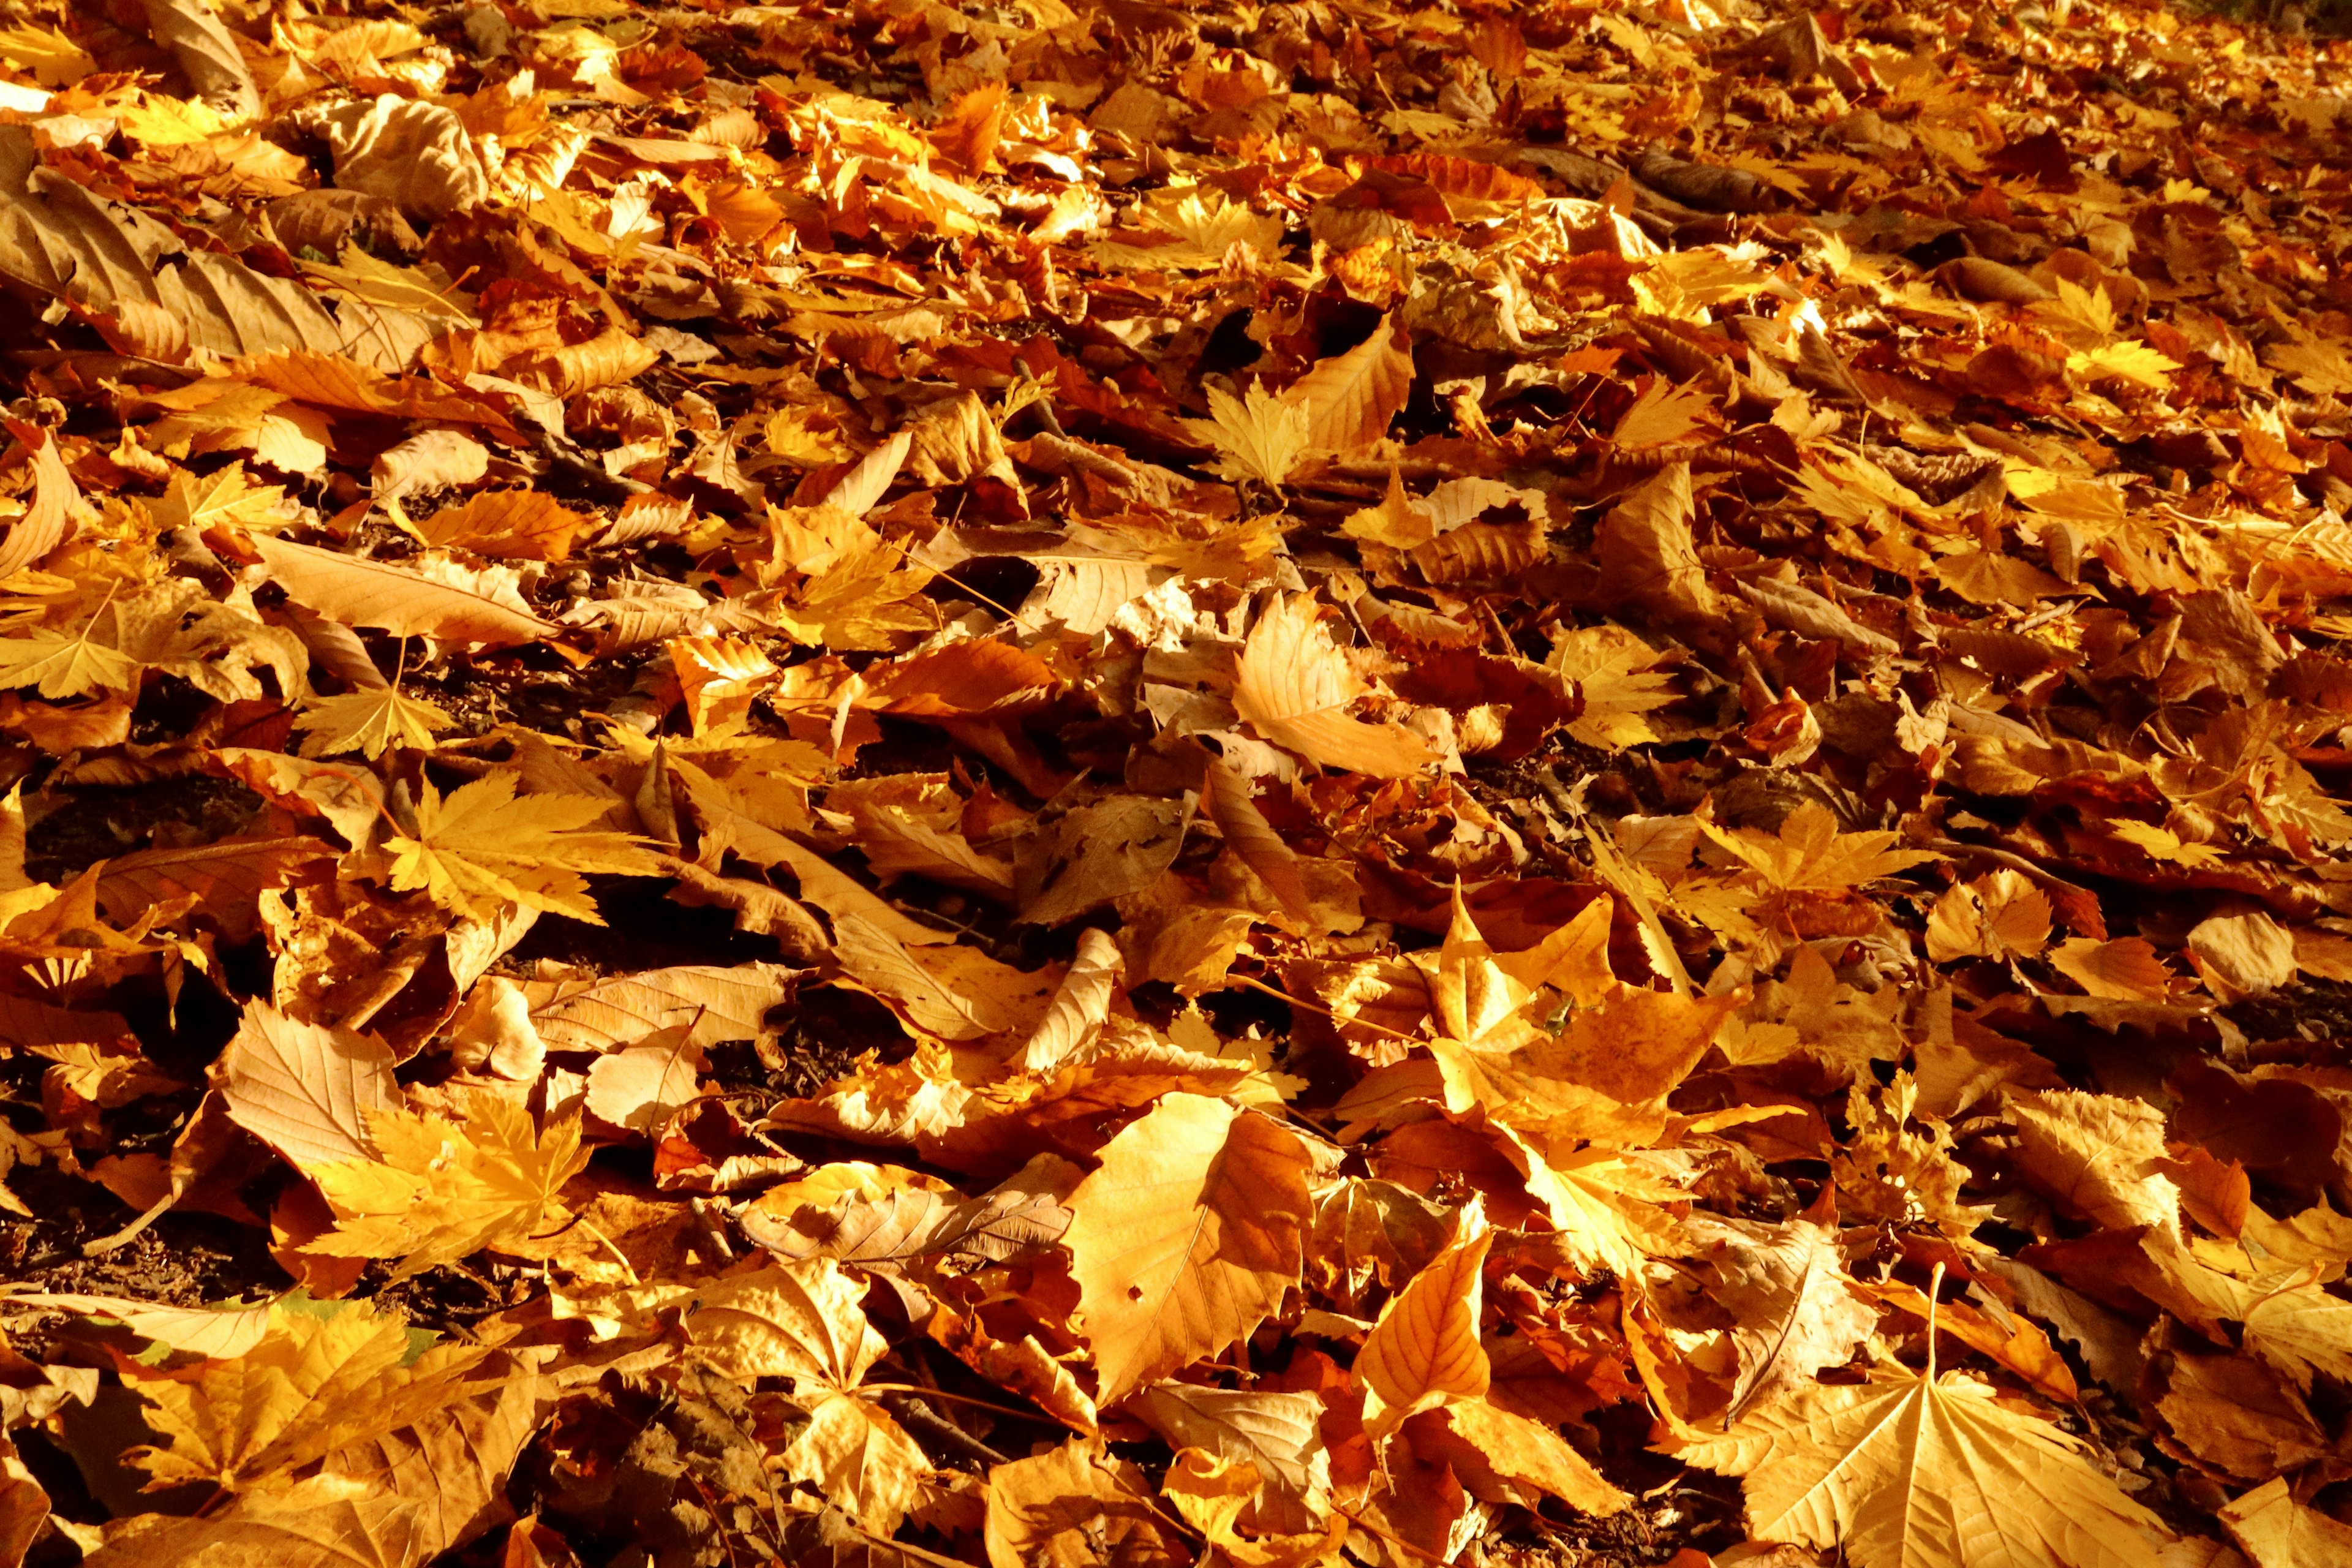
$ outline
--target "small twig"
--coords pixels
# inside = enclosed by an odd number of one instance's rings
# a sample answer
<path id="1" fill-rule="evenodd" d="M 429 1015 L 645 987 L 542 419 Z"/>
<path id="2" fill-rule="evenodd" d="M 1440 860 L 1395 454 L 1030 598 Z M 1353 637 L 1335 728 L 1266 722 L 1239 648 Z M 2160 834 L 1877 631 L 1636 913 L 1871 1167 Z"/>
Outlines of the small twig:
<path id="1" fill-rule="evenodd" d="M 902 1424 L 974 1461 L 992 1466 L 1005 1464 L 1008 1457 L 929 1407 L 920 1396 L 907 1393 L 891 1393 L 881 1403 Z"/>

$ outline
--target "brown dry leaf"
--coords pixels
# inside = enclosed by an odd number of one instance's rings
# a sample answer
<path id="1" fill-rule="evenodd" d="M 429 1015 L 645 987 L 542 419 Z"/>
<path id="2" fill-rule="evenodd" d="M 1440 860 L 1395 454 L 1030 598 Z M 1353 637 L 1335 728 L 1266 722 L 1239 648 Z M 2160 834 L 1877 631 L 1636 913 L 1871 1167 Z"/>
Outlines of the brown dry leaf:
<path id="1" fill-rule="evenodd" d="M 1016 870 L 1015 890 L 1022 900 L 1022 920 L 1040 925 L 1054 926 L 1152 886 L 1183 849 L 1190 815 L 1183 803 L 1129 795 L 1079 807 L 1060 817 L 1050 837 L 1041 836 L 1024 854 Z"/>
<path id="2" fill-rule="evenodd" d="M 289 1018 L 264 1003 L 248 1004 L 240 1027 L 215 1065 L 215 1074 L 228 1116 L 308 1174 L 326 1164 L 371 1158 L 368 1117 L 400 1104 L 391 1048 L 373 1037 Z"/>
<path id="3" fill-rule="evenodd" d="M 591 527 L 593 521 L 533 490 L 491 490 L 478 494 L 460 505 L 445 508 L 414 525 L 414 531 L 429 545 L 466 550 L 497 559 L 558 561 L 569 556 L 575 537 Z"/>
<path id="4" fill-rule="evenodd" d="M 1719 614 L 1719 602 L 1697 553 L 1692 528 L 1694 511 L 1689 465 L 1677 462 L 1664 468 L 1623 498 L 1601 523 L 1596 541 L 1597 558 L 1608 593 L 1616 601 L 1639 605 L 1673 626 L 1711 621 Z"/>
<path id="5" fill-rule="evenodd" d="M 1264 1115 L 1197 1094 L 1171 1093 L 1103 1146 L 1101 1165 L 1069 1195 L 1073 1222 L 1063 1238 L 1080 1292 L 1079 1310 L 1099 1377 L 1097 1403 L 1106 1405 L 1251 1333 L 1300 1277 L 1305 1233 L 1312 1220 L 1307 1188 L 1310 1152 L 1297 1135 Z"/>
<path id="6" fill-rule="evenodd" d="M 1381 777 L 1405 777 L 1433 758 L 1422 739 L 1394 724 L 1367 722 L 1350 716 L 1349 706 L 1370 689 L 1331 641 L 1310 595 L 1281 594 L 1262 613 L 1243 650 L 1233 700 L 1240 716 L 1269 739 L 1320 764 Z"/>

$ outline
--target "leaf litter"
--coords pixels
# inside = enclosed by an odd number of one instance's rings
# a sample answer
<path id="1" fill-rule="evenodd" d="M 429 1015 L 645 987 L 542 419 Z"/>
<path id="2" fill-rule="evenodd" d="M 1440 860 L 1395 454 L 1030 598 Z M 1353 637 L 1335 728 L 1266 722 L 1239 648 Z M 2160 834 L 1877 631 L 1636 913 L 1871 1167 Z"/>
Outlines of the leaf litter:
<path id="1" fill-rule="evenodd" d="M 1746 1 L 1528 7 L 846 3 L 731 10 L 599 1 L 347 12 L 168 0 L 107 16 L 31 0 L 0 31 L 0 341 L 7 359 L 0 533 L 0 1564 L 1211 1563 L 2319 1568 L 2349 1542 L 2352 846 L 2352 325 L 2331 224 L 2346 205 L 2345 45 L 2126 0 L 1789 13 Z"/>

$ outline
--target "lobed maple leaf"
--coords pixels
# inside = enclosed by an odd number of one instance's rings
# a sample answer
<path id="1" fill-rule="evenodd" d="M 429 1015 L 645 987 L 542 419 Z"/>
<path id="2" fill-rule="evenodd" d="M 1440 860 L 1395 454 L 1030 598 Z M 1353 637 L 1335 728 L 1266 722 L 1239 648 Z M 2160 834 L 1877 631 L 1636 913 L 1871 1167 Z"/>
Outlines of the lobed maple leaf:
<path id="1" fill-rule="evenodd" d="M 1844 1551 L 1864 1568 L 2156 1568 L 2165 1531 L 2157 1516 L 2122 1492 L 2077 1442 L 2041 1417 L 2001 1403 L 1988 1384 L 1958 1372 L 1929 1376 L 1884 1370 L 1862 1384 L 1811 1386 L 1748 1417 L 1720 1436 L 1677 1441 L 1675 1452 L 1703 1468 L 1744 1478 L 1750 1528 L 1760 1539 Z"/>
<path id="2" fill-rule="evenodd" d="M 504 902 L 559 913 L 593 923 L 603 923 L 586 892 L 585 872 L 656 876 L 661 864 L 632 836 L 586 828 L 609 810 L 604 800 L 557 795 L 517 795 L 514 776 L 500 772 L 472 781 L 444 797 L 429 781 L 422 783 L 413 814 L 414 828 L 387 837 L 388 883 L 395 891 L 424 891 L 434 902 L 458 914 L 487 915 Z"/>
<path id="3" fill-rule="evenodd" d="M 1255 384 L 1239 398 L 1218 386 L 1206 389 L 1212 416 L 1207 420 L 1189 419 L 1183 423 L 1221 453 L 1212 469 L 1229 479 L 1255 479 L 1278 489 L 1308 447 L 1313 425 L 1307 406 L 1268 393 Z"/>
<path id="4" fill-rule="evenodd" d="M 408 697 L 394 685 L 316 700 L 295 720 L 295 729 L 310 732 L 304 749 L 307 755 L 328 755 L 357 750 L 372 761 L 398 745 L 428 752 L 437 744 L 436 734 L 454 727 L 456 721 L 443 709 L 424 700 Z"/>
<path id="5" fill-rule="evenodd" d="M 533 1237 L 562 1223 L 558 1191 L 588 1163 L 578 1117 L 562 1118 L 541 1131 L 526 1110 L 491 1090 L 472 1090 L 463 1096 L 464 1121 L 398 1108 L 368 1110 L 364 1115 L 374 1157 L 313 1165 L 309 1173 L 332 1208 L 336 1227 L 303 1248 L 322 1257 L 394 1259 L 394 1279 L 461 1259 L 486 1247 Z"/>
<path id="6" fill-rule="evenodd" d="M 367 1437 L 393 1432 L 493 1384 L 478 1373 L 490 1352 L 481 1346 L 445 1345 L 425 1349 L 408 1324 L 364 1301 L 337 1304 L 311 1301 L 299 1295 L 269 1304 L 260 1335 L 233 1354 L 215 1356 L 171 1373 L 126 1363 L 124 1381 L 144 1404 L 143 1418 L 166 1442 L 133 1449 L 126 1458 L 149 1473 L 148 1490 L 203 1480 L 235 1492 Z"/>

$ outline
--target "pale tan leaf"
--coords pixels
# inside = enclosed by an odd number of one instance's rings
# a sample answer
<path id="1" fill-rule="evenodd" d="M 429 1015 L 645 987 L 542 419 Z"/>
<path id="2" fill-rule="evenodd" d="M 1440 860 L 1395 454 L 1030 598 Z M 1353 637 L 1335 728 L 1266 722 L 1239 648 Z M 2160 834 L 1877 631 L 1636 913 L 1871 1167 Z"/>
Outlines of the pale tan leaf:
<path id="1" fill-rule="evenodd" d="M 687 1304 L 680 1321 L 690 1339 L 730 1374 L 746 1379 L 779 1375 L 792 1380 L 797 1392 L 843 1394 L 853 1391 L 888 1347 L 859 1306 L 865 1289 L 830 1258 L 797 1260 L 715 1280 L 700 1288 L 659 1287 L 665 1294 L 683 1296 Z"/>
<path id="2" fill-rule="evenodd" d="M 686 1026 L 659 1033 L 644 1042 L 602 1055 L 589 1067 L 586 1103 L 591 1114 L 615 1126 L 643 1134 L 656 1135 L 697 1097 L 699 1072 L 708 1065 L 701 1051 L 685 1043 Z"/>
<path id="3" fill-rule="evenodd" d="M 1427 1458 L 1446 1459 L 1474 1496 L 1534 1509 L 1548 1496 L 1559 1499 L 1580 1514 L 1605 1517 L 1623 1511 L 1633 1501 L 1548 1425 L 1498 1408 L 1482 1397 L 1447 1403 L 1442 1410 L 1415 1419 L 1411 1430 L 1415 1449 Z M 1423 1432 L 1424 1424 L 1441 1424 L 1451 1442 Z"/>
<path id="4" fill-rule="evenodd" d="M 384 93 L 371 102 L 347 103 L 328 114 L 325 130 L 335 158 L 335 182 L 340 188 L 383 196 L 396 204 L 407 217 L 429 222 L 481 204 L 490 193 L 489 179 L 459 116 L 448 108 Z"/>
<path id="5" fill-rule="evenodd" d="M 1684 1223 L 1721 1280 L 1709 1295 L 1735 1315 L 1730 1335 L 1739 1352 L 1740 1374 L 1726 1413 L 1734 1421 L 1747 1409 L 1811 1384 L 1821 1369 L 1845 1363 L 1878 1326 L 1875 1310 L 1850 1291 L 1833 1229 L 1804 1217 L 1776 1226 L 1696 1213 Z"/>
<path id="6" fill-rule="evenodd" d="M 992 1468 L 988 1477 L 985 1544 L 990 1568 L 1091 1568 L 1116 1563 L 1118 1568 L 1182 1568 L 1195 1557 L 1153 1504 L 1151 1488 L 1132 1464 L 1093 1453 L 1075 1437 L 1055 1450 Z"/>
<path id="7" fill-rule="evenodd" d="M 1324 1402 L 1313 1394 L 1227 1391 L 1169 1381 L 1144 1390 L 1130 1402 L 1129 1410 L 1175 1448 L 1198 1448 L 1254 1466 L 1267 1485 L 1241 1518 L 1244 1525 L 1269 1533 L 1298 1533 L 1315 1527 L 1328 1507 L 1329 1463 L 1319 1424 Z"/>
<path id="8" fill-rule="evenodd" d="M 2147 1226 L 2179 1237 L 2181 1188 L 2158 1167 L 2168 1159 L 2165 1114 L 2144 1100 L 2072 1090 L 2051 1090 L 2010 1096 L 2008 1110 L 2019 1131 L 2018 1163 L 2027 1180 L 2067 1211 L 2106 1227 Z"/>
<path id="9" fill-rule="evenodd" d="M 2259 1568 L 2335 1568 L 2352 1560 L 2352 1527 L 2294 1500 L 2288 1480 L 2282 1476 L 2240 1496 L 2221 1510 L 2220 1516 L 2232 1538 Z"/>
<path id="10" fill-rule="evenodd" d="M 228 358 L 290 349 L 348 354 L 379 370 L 403 370 L 436 331 L 423 317 L 352 300 L 339 302 L 340 317 L 300 283 L 257 272 L 234 256 L 185 248 L 170 227 L 135 209 L 105 200 L 55 171 L 36 168 L 20 194 L 0 202 L 0 270 L 40 293 L 73 301 L 110 319 L 138 306 L 180 323 L 191 349 Z"/>
<path id="11" fill-rule="evenodd" d="M 1353 671 L 1322 624 L 1311 595 L 1279 595 L 1269 604 L 1250 633 L 1240 660 L 1233 702 L 1240 716 L 1269 739 L 1320 764 L 1381 777 L 1403 777 L 1434 758 L 1425 742 L 1397 725 L 1358 721 L 1347 710 L 1370 689 Z"/>
<path id="12" fill-rule="evenodd" d="M 436 581 L 406 564 L 375 561 L 269 537 L 255 535 L 252 547 L 289 596 L 320 615 L 349 626 L 378 627 L 398 636 L 429 636 L 462 643 L 500 647 L 554 635 L 557 628 L 514 601 Z"/>
<path id="13" fill-rule="evenodd" d="M 373 1037 L 288 1018 L 266 1004 L 256 1001 L 247 1005 L 243 1022 L 216 1065 L 215 1074 L 230 1119 L 265 1142 L 306 1173 L 323 1164 L 370 1158 L 373 1152 L 367 1131 L 367 1112 L 398 1106 L 402 1098 L 393 1078 L 394 1052 Z"/>
<path id="14" fill-rule="evenodd" d="M 460 432 L 444 427 L 419 432 L 380 453 L 372 462 L 373 495 L 379 504 L 413 494 L 470 485 L 481 480 L 488 472 L 488 450 L 479 442 Z"/>
<path id="15" fill-rule="evenodd" d="M 815 1485 L 828 1499 L 879 1537 L 892 1536 L 919 1497 L 919 1483 L 933 1468 L 923 1451 L 878 1404 L 852 1395 L 835 1394 L 818 1401 L 811 1410 L 809 1422 L 779 1458 L 789 1476 Z"/>
<path id="16" fill-rule="evenodd" d="M 772 1034 L 765 1020 L 770 1012 L 793 999 L 800 972 L 780 964 L 755 963 L 732 966 L 677 966 L 581 980 L 526 982 L 521 988 L 530 1005 L 532 1024 L 551 1050 L 606 1052 L 637 1045 L 666 1030 L 685 1028 L 684 1046 L 702 1047 L 732 1040 L 761 1040 Z"/>
<path id="17" fill-rule="evenodd" d="M 2048 1422 L 1995 1401 L 1990 1386 L 1951 1372 L 1935 1382 L 1898 1370 L 1878 1373 L 1865 1384 L 1814 1386 L 1748 1417 L 1724 1436 L 1678 1443 L 1677 1455 L 1709 1470 L 1745 1477 L 1749 1531 L 1760 1539 L 1842 1551 L 1865 1568 L 2159 1568 L 2155 1543 L 2166 1534 L 2156 1516 L 2124 1494 L 2076 1442 Z"/>
<path id="18" fill-rule="evenodd" d="M 1008 1059 L 1015 1067 L 1029 1072 L 1047 1072 L 1090 1043 L 1106 1021 L 1121 977 L 1123 959 L 1117 943 L 1100 929 L 1089 928 L 1081 932 L 1077 952 L 1038 1026 Z"/>

